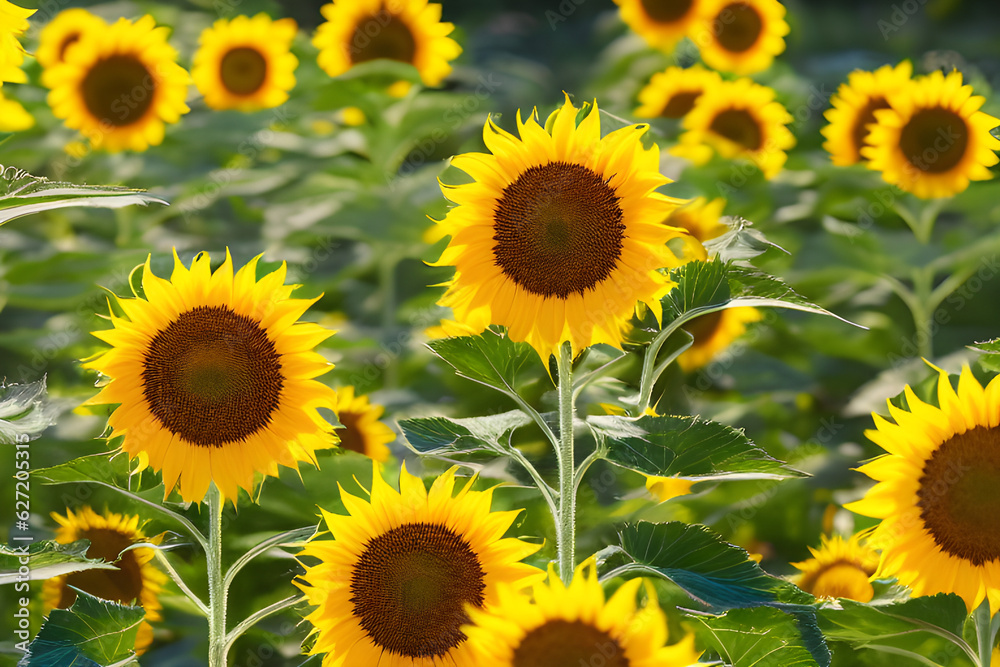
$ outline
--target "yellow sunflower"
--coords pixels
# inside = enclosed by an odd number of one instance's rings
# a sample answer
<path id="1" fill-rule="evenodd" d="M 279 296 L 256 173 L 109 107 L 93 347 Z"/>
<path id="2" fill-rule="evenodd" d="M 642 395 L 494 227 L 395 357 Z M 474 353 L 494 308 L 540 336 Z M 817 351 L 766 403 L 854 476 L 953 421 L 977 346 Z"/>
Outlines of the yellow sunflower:
<path id="1" fill-rule="evenodd" d="M 35 56 L 39 63 L 44 68 L 42 80 L 48 87 L 49 69 L 64 62 L 66 54 L 70 47 L 78 43 L 84 35 L 96 31 L 107 29 L 107 23 L 101 18 L 82 8 L 71 8 L 62 11 L 40 31 L 39 42 Z"/>
<path id="2" fill-rule="evenodd" d="M 326 22 L 320 25 L 312 41 L 320 51 L 317 62 L 332 78 L 349 70 L 353 65 L 377 59 L 389 59 L 415 65 L 425 85 L 436 86 L 453 70 L 450 64 L 462 51 L 461 46 L 448 36 L 454 29 L 453 23 L 441 22 L 441 5 L 423 0 L 337 0 L 320 8 Z"/>
<path id="3" fill-rule="evenodd" d="M 647 489 L 659 503 L 666 502 L 674 498 L 682 496 L 691 493 L 691 489 L 698 481 L 675 477 L 647 476 L 645 485 Z"/>
<path id="4" fill-rule="evenodd" d="M 696 165 L 704 164 L 710 159 L 713 149 L 726 159 L 744 157 L 754 162 L 768 179 L 773 178 L 782 168 L 787 158 L 785 151 L 795 145 L 795 138 L 786 126 L 794 119 L 775 98 L 774 90 L 745 78 L 724 82 L 705 92 L 697 100 L 692 110 L 684 117 L 683 126 L 685 130 L 671 153 L 690 159 Z"/>
<path id="5" fill-rule="evenodd" d="M 870 129 L 876 121 L 875 110 L 889 108 L 887 96 L 899 89 L 909 81 L 912 74 L 912 64 L 908 61 L 904 61 L 895 67 L 887 65 L 872 72 L 856 71 L 849 74 L 847 83 L 841 84 L 836 93 L 831 99 L 832 108 L 826 111 L 825 116 L 830 123 L 821 130 L 826 140 L 824 147 L 831 155 L 834 165 L 843 166 L 855 164 L 862 160 L 861 150 L 866 144 Z"/>
<path id="6" fill-rule="evenodd" d="M 446 196 L 457 204 L 439 224 L 452 239 L 436 265 L 456 266 L 456 273 L 439 304 L 452 308 L 457 321 L 481 333 L 489 324 L 505 325 L 512 340 L 529 342 L 545 360 L 564 341 L 570 341 L 575 352 L 599 342 L 621 347 L 622 329 L 641 300 L 660 318 L 660 298 L 673 284 L 657 270 L 681 263 L 665 245 L 669 239 L 683 236 L 683 231 L 662 224 L 677 201 L 654 191 L 670 180 L 660 174 L 658 147 L 643 148 L 640 138 L 649 126 L 632 125 L 600 137 L 600 116 L 595 103 L 577 127 L 578 110 L 568 99 L 542 126 L 534 112 L 525 123 L 517 114 L 518 139 L 487 119 L 483 139 L 492 154 L 469 153 L 455 157 L 451 164 L 472 176 L 474 182 L 455 186 L 442 185 Z"/>
<path id="7" fill-rule="evenodd" d="M 159 145 L 164 137 L 164 123 L 176 123 L 182 114 L 190 110 L 185 103 L 189 74 L 176 63 L 177 52 L 167 43 L 167 27 L 155 27 L 153 18 L 147 15 L 133 23 L 124 18 L 98 31 L 86 32 L 64 55 L 64 61 L 47 70 L 46 83 L 52 89 L 47 98 L 55 116 L 63 119 L 68 127 L 79 130 L 95 149 L 103 147 L 112 152 L 127 149 L 142 151 L 153 145 Z"/>
<path id="8" fill-rule="evenodd" d="M 299 556 L 319 559 L 318 564 L 302 563 L 307 570 L 297 583 L 315 610 L 307 616 L 317 637 L 312 654 L 324 654 L 323 667 L 378 664 L 382 667 L 431 667 L 445 664 L 457 667 L 471 667 L 475 664 L 461 626 L 468 621 L 468 609 L 495 603 L 498 584 L 526 587 L 543 576 L 542 571 L 520 562 L 539 547 L 513 538 L 502 538 L 520 511 L 490 512 L 492 491 L 471 491 L 472 479 L 454 495 L 455 467 L 436 479 L 428 492 L 422 480 L 401 469 L 399 492 L 387 485 L 374 462 L 370 501 L 340 491 L 348 516 L 322 512 L 333 539 L 312 539 Z"/>
<path id="9" fill-rule="evenodd" d="M 133 544 L 152 541 L 143 533 L 138 516 L 106 512 L 101 516 L 85 505 L 75 513 L 67 508 L 65 517 L 53 512 L 51 517 L 60 525 L 55 538 L 57 542 L 64 544 L 84 539 L 91 541 L 86 556 L 112 563 L 119 569 L 92 569 L 48 579 L 44 582 L 42 594 L 45 615 L 54 609 L 67 609 L 76 600 L 76 593 L 70 586 L 103 599 L 124 604 L 139 604 L 145 611 L 145 619 L 139 627 L 134 648 L 139 654 L 152 642 L 153 634 L 150 622 L 161 619 L 158 596 L 167 580 L 167 576 L 150 563 L 155 555 L 153 549 L 141 547 L 120 553 Z"/>
<path id="10" fill-rule="evenodd" d="M 15 100 L 7 98 L 0 92 L 0 132 L 13 132 L 26 130 L 34 126 L 35 122 L 33 117 L 20 103 Z"/>
<path id="11" fill-rule="evenodd" d="M 699 197 L 676 209 L 666 219 L 667 225 L 683 229 L 689 233 L 683 240 L 685 245 L 685 259 L 692 260 L 705 260 L 709 257 L 703 244 L 729 231 L 729 227 L 720 221 L 726 201 L 720 198 L 709 201 L 703 197 Z"/>
<path id="12" fill-rule="evenodd" d="M 809 548 L 813 558 L 791 564 L 802 572 L 793 580 L 801 589 L 810 593 L 817 597 L 836 598 L 846 598 L 862 602 L 869 602 L 874 595 L 874 590 L 869 580 L 877 569 L 879 556 L 871 547 L 860 542 L 861 535 L 855 535 L 846 540 L 838 535 L 831 537 L 822 536 L 820 549 Z"/>
<path id="13" fill-rule="evenodd" d="M 908 410 L 899 409 L 889 401 L 888 408 L 895 424 L 873 413 L 876 428 L 865 434 L 887 452 L 857 469 L 877 481 L 862 500 L 846 505 L 849 510 L 881 520 L 868 539 L 869 546 L 882 551 L 876 576 L 895 576 L 901 584 L 909 586 L 916 596 L 953 592 L 963 598 L 971 612 L 987 597 L 992 615 L 1000 609 L 1000 533 L 995 529 L 1000 507 L 1000 376 L 994 378 L 984 390 L 966 365 L 961 372 L 956 393 L 946 372 L 939 369 L 937 388 L 938 406 L 926 404 L 907 386 L 904 390 Z"/>
<path id="14" fill-rule="evenodd" d="M 979 110 L 986 99 L 973 95 L 971 86 L 962 84 L 962 74 L 955 71 L 946 76 L 940 70 L 927 75 L 916 79 L 888 94 L 890 108 L 875 111 L 876 122 L 867 138 L 868 145 L 861 149 L 862 155 L 870 160 L 868 167 L 881 171 L 884 180 L 922 198 L 948 197 L 965 190 L 971 180 L 984 180 L 992 178 L 988 167 L 997 164 L 998 158 L 994 151 L 1000 150 L 1000 141 L 989 133 L 1000 124 L 1000 120 Z"/>
<path id="15" fill-rule="evenodd" d="M 752 307 L 735 307 L 713 312 L 696 318 L 683 325 L 683 329 L 692 335 L 694 339 L 693 345 L 678 357 L 677 361 L 684 372 L 691 372 L 705 366 L 737 339 L 745 333 L 747 324 L 763 319 L 760 311 Z"/>
<path id="16" fill-rule="evenodd" d="M 199 91 L 204 95 L 206 105 L 216 110 L 231 109 L 252 111 L 276 107 L 288 100 L 288 92 L 296 85 L 294 73 L 299 60 L 289 51 L 297 30 L 295 20 L 286 18 L 274 21 L 266 14 L 262 13 L 254 17 L 238 16 L 231 20 L 220 19 L 202 32 L 193 62 L 192 78 Z"/>
<path id="17" fill-rule="evenodd" d="M 650 81 L 638 94 L 640 105 L 635 112 L 636 117 L 651 118 L 659 117 L 672 118 L 681 118 L 690 111 L 701 94 L 722 82 L 721 76 L 716 72 L 695 65 L 688 68 L 670 67 L 653 75 Z"/>
<path id="18" fill-rule="evenodd" d="M 673 645 L 665 646 L 668 634 L 665 616 L 648 586 L 649 599 L 643 607 L 636 608 L 636 595 L 643 581 L 637 577 L 620 586 L 608 600 L 597 577 L 595 560 L 591 558 L 578 566 L 569 587 L 562 583 L 552 567 L 549 572 L 548 584 L 536 583 L 533 587 L 533 600 L 522 592 L 507 586 L 501 586 L 497 606 L 469 611 L 472 623 L 464 628 L 478 664 L 494 667 L 575 667 L 598 664 L 619 667 L 685 667 L 696 663 L 700 654 L 694 647 L 694 636 L 689 634 Z"/>
<path id="19" fill-rule="evenodd" d="M 23 62 L 25 52 L 18 39 L 29 27 L 28 17 L 34 14 L 35 10 L 23 8 L 6 0 L 0 0 L 0 87 L 5 82 L 23 83 L 27 81 L 27 75 L 20 68 Z"/>
<path id="20" fill-rule="evenodd" d="M 622 21 L 638 34 L 652 47 L 668 52 L 672 51 L 679 40 L 683 38 L 698 19 L 700 6 L 704 0 L 614 0 L 620 7 L 620 14 Z"/>
<path id="21" fill-rule="evenodd" d="M 336 433 L 340 440 L 339 447 L 363 454 L 376 461 L 383 462 L 389 460 L 390 452 L 386 445 L 396 439 L 393 430 L 379 420 L 384 411 L 384 406 L 369 403 L 368 395 L 355 396 L 355 389 L 352 385 L 337 389 L 338 400 L 334 409 L 343 428 L 337 428 Z"/>
<path id="22" fill-rule="evenodd" d="M 786 8 L 777 0 L 704 0 L 700 12 L 699 21 L 692 29 L 691 36 L 699 48 L 703 60 L 712 68 L 743 75 L 763 71 L 770 66 L 774 58 L 785 50 L 784 36 L 788 34 L 789 27 L 785 20 Z"/>
<path id="23" fill-rule="evenodd" d="M 277 464 L 295 468 L 300 461 L 315 462 L 315 450 L 335 445 L 334 428 L 319 415 L 317 408 L 335 409 L 336 392 L 313 379 L 333 367 L 312 349 L 334 333 L 316 324 L 296 322 L 317 299 L 290 299 L 296 285 L 284 285 L 285 265 L 256 281 L 257 256 L 234 275 L 230 254 L 213 274 L 207 252 L 198 255 L 188 270 L 174 253 L 174 271 L 169 281 L 154 275 L 148 258 L 142 276 L 143 297 L 116 300 L 128 319 L 110 315 L 113 328 L 93 334 L 113 347 L 84 365 L 112 379 L 87 405 L 121 403 L 109 418 L 113 437 L 125 435 L 122 448 L 132 458 L 163 473 L 166 497 L 177 484 L 185 502 L 200 502 L 213 481 L 225 497 L 235 500 L 240 486 L 250 493 L 256 472 L 277 476 Z"/>

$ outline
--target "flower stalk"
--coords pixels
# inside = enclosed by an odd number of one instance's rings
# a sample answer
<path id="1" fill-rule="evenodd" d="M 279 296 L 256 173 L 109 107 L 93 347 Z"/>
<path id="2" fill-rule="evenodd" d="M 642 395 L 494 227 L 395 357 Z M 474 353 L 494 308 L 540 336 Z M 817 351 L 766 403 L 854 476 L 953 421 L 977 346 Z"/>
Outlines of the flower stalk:
<path id="1" fill-rule="evenodd" d="M 559 475 L 558 513 L 556 517 L 558 562 L 561 579 L 566 584 L 570 584 L 575 564 L 575 502 L 576 498 L 574 478 L 575 474 L 574 447 L 574 409 L 572 375 L 572 354 L 570 342 L 563 342 L 560 347 L 557 361 L 558 373 L 559 417 L 559 446 L 557 452 Z"/>
<path id="2" fill-rule="evenodd" d="M 226 596 L 222 568 L 222 515 L 223 503 L 221 493 L 213 481 L 206 496 L 209 515 L 209 539 L 206 554 L 208 574 L 209 598 L 208 622 L 209 628 L 209 667 L 225 667 L 227 650 L 226 641 Z"/>

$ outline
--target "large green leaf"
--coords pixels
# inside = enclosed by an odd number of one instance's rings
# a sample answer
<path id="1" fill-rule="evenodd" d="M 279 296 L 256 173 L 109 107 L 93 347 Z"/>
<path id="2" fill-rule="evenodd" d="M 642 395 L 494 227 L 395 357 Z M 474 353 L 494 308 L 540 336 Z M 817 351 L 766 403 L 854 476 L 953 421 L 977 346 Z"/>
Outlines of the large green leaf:
<path id="1" fill-rule="evenodd" d="M 69 609 L 52 611 L 17 667 L 106 667 L 130 664 L 137 632 L 145 614 L 143 607 L 122 605 L 102 600 L 78 590 L 76 601 Z"/>
<path id="2" fill-rule="evenodd" d="M 438 456 L 449 456 L 486 451 L 503 455 L 510 447 L 509 441 L 511 433 L 516 429 L 531 423 L 531 418 L 519 410 L 515 410 L 495 415 L 463 419 L 450 419 L 439 417 L 406 419 L 399 422 L 407 443 L 419 454 Z"/>
<path id="3" fill-rule="evenodd" d="M 43 483 L 69 483 L 85 481 L 94 482 L 115 486 L 124 489 L 132 488 L 139 480 L 138 476 L 130 474 L 128 457 L 123 454 L 112 456 L 105 454 L 95 454 L 77 458 L 61 464 L 47 468 L 43 468 L 31 471 L 31 475 Z"/>
<path id="4" fill-rule="evenodd" d="M 117 569 L 115 566 L 100 559 L 87 558 L 86 553 L 90 546 L 90 540 L 80 540 L 66 544 L 61 544 L 51 540 L 30 543 L 19 548 L 0 545 L 0 585 L 31 580 L 42 580 L 74 572 L 91 569 Z"/>
<path id="5" fill-rule="evenodd" d="M 15 384 L 5 385 L 0 382 L 0 444 L 24 443 L 36 438 L 53 422 L 54 411 L 47 398 L 45 377 L 36 381 L 25 384 Z"/>
<path id="6" fill-rule="evenodd" d="M 757 607 L 750 609 L 734 609 L 720 616 L 693 616 L 702 627 L 698 634 L 725 663 L 734 667 L 815 667 L 819 664 L 829 664 L 829 653 L 818 661 L 807 647 L 802 637 L 802 628 L 799 620 L 776 609 L 765 607 Z"/>
<path id="7" fill-rule="evenodd" d="M 668 416 L 630 418 L 619 416 L 592 416 L 587 418 L 587 424 L 604 446 L 604 458 L 619 466 L 652 476 L 673 476 L 690 479 L 775 479 L 804 476 L 801 472 L 789 468 L 757 446 L 740 430 L 718 423 L 691 416 Z"/>
<path id="8" fill-rule="evenodd" d="M 432 351 L 455 369 L 459 375 L 466 378 L 509 394 L 515 393 L 519 373 L 526 364 L 532 363 L 537 359 L 537 355 L 528 343 L 513 342 L 506 336 L 488 330 L 481 335 L 439 339 L 428 342 L 428 346 Z"/>

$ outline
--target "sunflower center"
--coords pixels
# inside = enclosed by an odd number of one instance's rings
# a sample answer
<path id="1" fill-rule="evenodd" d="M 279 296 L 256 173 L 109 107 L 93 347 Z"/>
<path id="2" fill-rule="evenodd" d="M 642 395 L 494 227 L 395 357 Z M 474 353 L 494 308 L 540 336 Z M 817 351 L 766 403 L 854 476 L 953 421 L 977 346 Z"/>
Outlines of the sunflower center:
<path id="1" fill-rule="evenodd" d="M 908 161 L 920 171 L 934 173 L 946 172 L 960 163 L 966 152 L 969 138 L 968 127 L 963 119 L 953 111 L 939 107 L 918 110 L 902 129 L 900 137 L 900 148 Z"/>
<path id="2" fill-rule="evenodd" d="M 93 117 L 116 127 L 127 126 L 142 120 L 152 105 L 156 90 L 156 79 L 142 62 L 130 55 L 114 55 L 98 61 L 88 71 L 81 83 L 81 91 L 85 106 Z"/>
<path id="3" fill-rule="evenodd" d="M 81 39 L 81 33 L 70 33 L 64 37 L 64 38 L 60 44 L 58 54 L 58 61 L 62 63 L 65 59 L 65 55 L 68 47 L 77 42 Z"/>
<path id="4" fill-rule="evenodd" d="M 561 162 L 530 167 L 505 188 L 494 212 L 494 255 L 496 264 L 510 279 L 532 294 L 565 299 L 573 292 L 582 293 L 608 278 L 616 267 L 621 253 L 626 228 L 616 191 L 597 174 L 583 165 Z"/>
<path id="5" fill-rule="evenodd" d="M 734 142 L 749 150 L 756 150 L 760 148 L 762 143 L 762 137 L 760 127 L 753 115 L 748 110 L 740 109 L 728 109 L 717 114 L 710 124 L 710 129 L 721 136 Z"/>
<path id="6" fill-rule="evenodd" d="M 693 107 L 697 99 L 701 94 L 700 90 L 695 92 L 684 92 L 673 95 L 660 112 L 660 117 L 673 118 L 680 118 L 687 114 Z"/>
<path id="7" fill-rule="evenodd" d="M 690 10 L 693 4 L 693 0 L 640 0 L 643 8 L 648 17 L 655 22 L 664 23 L 668 23 L 676 21 L 684 17 Z"/>
<path id="8" fill-rule="evenodd" d="M 411 659 L 441 656 L 467 639 L 459 627 L 469 620 L 464 609 L 465 604 L 480 606 L 484 603 L 485 575 L 478 558 L 465 539 L 443 525 L 426 523 L 409 523 L 390 530 L 368 541 L 354 568 L 350 583 L 354 612 L 367 636 L 380 648 Z"/>
<path id="9" fill-rule="evenodd" d="M 338 413 L 338 414 L 338 419 L 344 428 L 340 429 L 336 429 L 335 433 L 340 439 L 339 447 L 366 455 L 365 440 L 359 424 L 361 414 L 345 411 Z"/>
<path id="10" fill-rule="evenodd" d="M 220 78 L 223 85 L 229 92 L 235 95 L 250 95 L 258 91 L 265 82 L 267 75 L 267 61 L 258 50 L 250 47 L 238 47 L 228 51 L 222 59 L 220 65 Z"/>
<path id="11" fill-rule="evenodd" d="M 595 665 L 606 667 L 629 667 L 630 662 L 620 644 L 607 633 L 581 621 L 569 621 L 560 619 L 548 621 L 527 633 L 515 650 L 512 661 L 512 667 L 575 667 Z"/>
<path id="12" fill-rule="evenodd" d="M 869 125 L 877 122 L 875 115 L 876 110 L 888 108 L 890 106 L 884 97 L 878 96 L 872 96 L 863 108 L 859 110 L 852 130 L 852 140 L 854 144 L 854 151 L 860 154 L 860 150 L 865 146 L 865 141 L 870 131 Z"/>
<path id="13" fill-rule="evenodd" d="M 1000 533 L 995 527 L 1000 510 L 1000 433 L 996 428 L 977 427 L 963 433 L 955 435 L 940 445 L 925 465 L 919 482 L 918 505 L 921 509 L 921 519 L 937 545 L 948 554 L 978 566 L 1000 557 Z"/>
<path id="14" fill-rule="evenodd" d="M 724 311 L 720 310 L 704 315 L 698 317 L 683 325 L 682 328 L 693 336 L 695 344 L 703 343 L 712 337 L 718 329 L 721 323 Z"/>
<path id="15" fill-rule="evenodd" d="M 114 530 L 106 529 L 89 529 L 81 532 L 77 538 L 90 540 L 91 544 L 86 555 L 90 558 L 99 558 L 116 565 L 118 570 L 95 569 L 72 573 L 66 579 L 57 608 L 66 609 L 76 600 L 76 592 L 68 586 L 73 586 L 90 594 L 113 602 L 128 603 L 139 599 L 143 587 L 140 566 L 133 551 L 126 552 L 119 560 L 119 553 L 133 543 L 128 537 Z"/>
<path id="16" fill-rule="evenodd" d="M 355 28 L 348 47 L 350 60 L 355 64 L 378 59 L 389 59 L 409 63 L 413 62 L 417 49 L 417 45 L 414 35 L 408 26 L 400 17 L 388 10 L 383 5 L 378 12 L 360 21 Z"/>
<path id="17" fill-rule="evenodd" d="M 718 19 L 715 23 L 717 32 L 717 40 L 724 49 L 731 52 L 742 52 L 751 48 L 758 40 L 762 32 L 763 22 L 758 12 L 748 4 L 741 2 L 736 2 L 728 5 L 719 12 Z"/>
<path id="18" fill-rule="evenodd" d="M 248 438 L 269 424 L 272 413 L 278 408 L 283 384 L 280 357 L 264 329 L 252 319 L 221 306 L 199 306 L 180 315 L 153 338 L 146 352 L 142 376 L 144 394 L 152 413 L 166 429 L 195 445 L 215 447 Z"/>

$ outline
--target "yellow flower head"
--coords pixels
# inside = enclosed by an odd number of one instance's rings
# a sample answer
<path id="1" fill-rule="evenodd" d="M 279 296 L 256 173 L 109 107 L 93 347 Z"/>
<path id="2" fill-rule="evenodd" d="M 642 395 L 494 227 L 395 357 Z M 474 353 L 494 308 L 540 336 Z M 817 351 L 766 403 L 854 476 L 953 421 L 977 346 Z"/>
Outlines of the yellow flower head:
<path id="1" fill-rule="evenodd" d="M 340 440 L 339 447 L 363 454 L 377 462 L 385 462 L 389 459 L 390 451 L 386 445 L 396 439 L 393 430 L 379 420 L 384 411 L 384 406 L 369 403 L 368 395 L 356 396 L 354 386 L 347 386 L 337 389 L 338 398 L 335 411 L 343 428 L 337 429 L 336 433 Z"/>
<path id="2" fill-rule="evenodd" d="M 320 25 L 312 41 L 320 51 L 318 63 L 332 78 L 348 71 L 353 65 L 377 59 L 389 59 L 415 65 L 425 85 L 436 86 L 453 70 L 450 64 L 462 51 L 461 46 L 448 36 L 454 29 L 453 24 L 440 21 L 442 6 L 422 0 L 337 0 L 320 8 L 327 21 Z"/>
<path id="3" fill-rule="evenodd" d="M 704 0 L 701 6 L 699 21 L 692 29 L 691 37 L 697 45 L 706 64 L 715 69 L 745 75 L 763 71 L 771 65 L 775 56 L 781 54 L 785 48 L 784 36 L 788 34 L 790 28 L 784 19 L 787 10 L 778 0 Z"/>
<path id="4" fill-rule="evenodd" d="M 532 598 L 510 587 L 501 587 L 498 603 L 490 608 L 469 610 L 472 623 L 464 628 L 478 665 L 497 667 L 612 665 L 616 667 L 686 667 L 697 662 L 700 653 L 694 649 L 694 635 L 686 635 L 678 642 L 665 647 L 668 636 L 666 617 L 656 601 L 652 587 L 646 587 L 649 598 L 643 607 L 637 608 L 636 595 L 643 582 L 640 578 L 633 579 L 620 586 L 608 600 L 597 577 L 595 561 L 591 558 L 578 567 L 571 583 L 567 587 L 550 567 L 548 582 L 534 584 Z"/>
<path id="5" fill-rule="evenodd" d="M 691 372 L 705 366 L 737 339 L 745 333 L 747 324 L 763 319 L 760 311 L 752 307 L 736 307 L 713 312 L 698 317 L 683 325 L 683 329 L 694 337 L 693 345 L 678 357 L 677 361 L 684 372 Z"/>
<path id="6" fill-rule="evenodd" d="M 887 65 L 872 72 L 856 71 L 849 74 L 847 83 L 841 84 L 836 93 L 831 99 L 832 107 L 824 114 L 830 124 L 821 130 L 826 140 L 823 147 L 830 153 L 834 165 L 843 166 L 855 164 L 862 160 L 861 151 L 865 145 L 871 128 L 876 121 L 875 110 L 889 108 L 887 96 L 900 88 L 909 81 L 912 73 L 912 64 L 908 61 L 904 61 L 895 67 Z"/>
<path id="7" fill-rule="evenodd" d="M 705 260 L 709 258 L 703 243 L 729 232 L 729 227 L 720 221 L 726 201 L 720 198 L 710 201 L 702 197 L 699 197 L 677 208 L 666 218 L 666 224 L 683 229 L 688 232 L 688 236 L 684 238 L 686 260 Z"/>
<path id="8" fill-rule="evenodd" d="M 696 165 L 706 164 L 714 151 L 728 159 L 742 157 L 753 161 L 769 180 L 780 172 L 787 158 L 785 151 L 795 145 L 795 138 L 786 126 L 794 119 L 775 98 L 774 90 L 745 78 L 723 82 L 699 96 L 692 110 L 684 117 L 683 126 L 685 130 L 671 153 L 690 159 Z"/>
<path id="9" fill-rule="evenodd" d="M 39 63 L 44 69 L 42 77 L 43 83 L 48 86 L 49 70 L 65 61 L 65 57 L 70 48 L 75 46 L 85 34 L 108 29 L 107 23 L 101 18 L 82 8 L 72 8 L 61 11 L 41 30 L 39 37 L 39 45 L 35 55 Z"/>
<path id="10" fill-rule="evenodd" d="M 632 30 L 638 34 L 652 47 L 667 52 L 672 51 L 679 40 L 686 35 L 698 19 L 699 7 L 704 0 L 614 0 L 620 7 L 620 17 Z"/>
<path id="11" fill-rule="evenodd" d="M 45 614 L 54 609 L 67 609 L 76 600 L 76 593 L 71 586 L 102 599 L 123 604 L 138 604 L 145 610 L 145 619 L 140 626 L 136 638 L 135 650 L 140 653 L 152 642 L 153 634 L 150 622 L 161 620 L 159 596 L 168 577 L 151 563 L 154 557 L 154 549 L 142 547 L 123 552 L 129 545 L 151 541 L 143 533 L 138 516 L 112 513 L 98 514 L 85 505 L 75 513 L 67 508 L 65 517 L 55 513 L 50 515 L 60 525 L 55 538 L 58 543 L 65 544 L 84 539 L 91 541 L 86 556 L 112 563 L 119 569 L 90 569 L 45 580 L 42 593 Z"/>
<path id="12" fill-rule="evenodd" d="M 939 369 L 937 388 L 938 407 L 921 401 L 908 385 L 904 390 L 908 410 L 887 403 L 893 423 L 873 413 L 876 429 L 866 431 L 867 437 L 888 452 L 857 469 L 877 481 L 861 500 L 845 506 L 849 510 L 881 520 L 868 539 L 869 546 L 882 551 L 876 576 L 895 576 L 901 584 L 909 586 L 915 596 L 954 592 L 964 599 L 970 612 L 986 598 L 994 615 L 1000 607 L 1000 532 L 995 529 L 1000 510 L 1000 375 L 983 388 L 966 365 L 961 372 L 957 393 L 945 371 Z"/>
<path id="13" fill-rule="evenodd" d="M 971 86 L 963 85 L 961 73 L 954 71 L 946 76 L 939 70 L 904 84 L 886 96 L 891 108 L 875 110 L 876 122 L 867 138 L 868 145 L 861 149 L 862 155 L 870 160 L 869 167 L 882 172 L 882 179 L 922 198 L 938 198 L 951 196 L 965 190 L 971 180 L 985 180 L 992 177 L 988 167 L 996 165 L 999 159 L 994 151 L 1000 150 L 1000 141 L 989 133 L 1000 124 L 1000 120 L 979 110 L 985 100 L 980 96 L 973 96 Z"/>
<path id="14" fill-rule="evenodd" d="M 635 112 L 636 117 L 649 118 L 659 117 L 672 118 L 681 118 L 689 112 L 702 94 L 722 82 L 721 76 L 716 72 L 703 68 L 699 64 L 688 68 L 670 67 L 662 72 L 655 73 L 648 84 L 640 91 L 638 97 L 640 105 Z"/>
<path id="15" fill-rule="evenodd" d="M 860 542 L 861 535 L 855 535 L 845 541 L 839 534 L 832 537 L 822 536 L 820 549 L 809 548 L 813 558 L 791 564 L 802 572 L 794 581 L 801 589 L 810 593 L 817 597 L 836 598 L 846 598 L 862 602 L 870 602 L 875 592 L 869 581 L 877 568 L 879 556 L 870 546 Z"/>
<path id="16" fill-rule="evenodd" d="M 18 39 L 29 27 L 28 17 L 35 13 L 35 10 L 25 9 L 6 0 L 0 0 L 0 87 L 5 82 L 23 83 L 27 81 L 27 76 L 20 68 L 24 58 L 24 50 Z"/>
<path id="17" fill-rule="evenodd" d="M 0 91 L 0 132 L 13 132 L 27 130 L 34 126 L 35 122 L 33 117 L 18 101 L 6 98 Z"/>
<path id="18" fill-rule="evenodd" d="M 45 83 L 52 89 L 47 98 L 55 116 L 63 119 L 68 127 L 79 130 L 89 141 L 93 148 L 104 148 L 112 152 L 127 149 L 144 152 L 150 145 L 159 145 L 164 137 L 165 123 L 174 123 L 189 110 L 185 102 L 189 76 L 176 62 L 177 53 L 167 42 L 167 27 L 156 27 L 154 19 L 147 15 L 134 23 L 124 18 L 101 30 L 86 32 L 64 55 L 64 61 L 48 70 Z"/>
<path id="19" fill-rule="evenodd" d="M 294 73 L 299 61 L 290 51 L 297 29 L 295 21 L 287 18 L 274 21 L 262 12 L 254 17 L 238 16 L 231 20 L 220 19 L 202 32 L 193 62 L 192 77 L 195 84 L 204 97 L 206 105 L 216 110 L 233 109 L 252 111 L 276 107 L 288 100 L 288 93 L 295 85 Z"/>
<path id="20" fill-rule="evenodd" d="M 457 204 L 439 224 L 452 239 L 436 265 L 456 266 L 456 273 L 439 304 L 453 308 L 456 320 L 478 333 L 491 324 L 506 326 L 511 340 L 529 342 L 544 360 L 567 340 L 576 352 L 599 342 L 621 347 L 622 331 L 639 301 L 646 303 L 658 318 L 661 314 L 660 299 L 673 284 L 657 269 L 681 264 L 665 244 L 684 233 L 662 223 L 677 201 L 655 191 L 670 180 L 659 173 L 659 153 L 656 145 L 645 149 L 640 139 L 649 126 L 634 124 L 601 137 L 599 113 L 595 103 L 577 126 L 578 110 L 568 99 L 543 125 L 533 112 L 526 122 L 517 114 L 519 138 L 504 131 L 489 118 L 484 129 L 484 141 L 491 154 L 469 153 L 455 157 L 451 163 L 471 176 L 474 182 L 455 186 L 442 185 L 446 197 Z"/>
<path id="21" fill-rule="evenodd" d="M 401 469 L 399 491 L 388 486 L 375 463 L 370 500 L 357 497 L 340 490 L 348 515 L 322 514 L 333 539 L 312 539 L 300 555 L 306 572 L 297 583 L 315 609 L 307 618 L 317 636 L 311 654 L 325 654 L 322 667 L 377 664 L 383 667 L 435 667 L 445 664 L 457 667 L 476 666 L 463 629 L 470 610 L 496 604 L 499 584 L 522 588 L 542 578 L 543 572 L 520 561 L 539 547 L 513 538 L 503 538 L 520 511 L 491 512 L 492 491 L 471 491 L 472 479 L 455 494 L 455 467 L 436 479 L 428 492 L 422 480 Z"/>
<path id="22" fill-rule="evenodd" d="M 208 253 L 199 254 L 188 269 L 174 253 L 174 271 L 169 281 L 154 275 L 148 258 L 142 274 L 143 297 L 116 299 L 128 319 L 110 315 L 113 328 L 93 334 L 113 347 L 85 364 L 112 379 L 87 405 L 116 403 L 121 405 L 110 415 L 111 437 L 123 435 L 122 449 L 132 458 L 163 473 L 165 496 L 179 484 L 181 495 L 186 502 L 201 502 L 212 482 L 234 503 L 240 487 L 251 492 L 256 472 L 276 477 L 278 464 L 295 468 L 300 461 L 315 462 L 315 450 L 335 445 L 334 428 L 319 415 L 318 408 L 335 409 L 336 392 L 313 379 L 333 367 L 313 348 L 334 333 L 316 324 L 296 322 L 317 299 L 290 299 L 297 285 L 284 285 L 286 265 L 256 280 L 257 257 L 235 273 L 229 253 L 221 266 L 212 274 Z"/>

